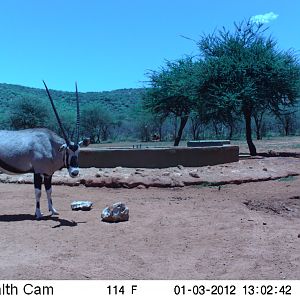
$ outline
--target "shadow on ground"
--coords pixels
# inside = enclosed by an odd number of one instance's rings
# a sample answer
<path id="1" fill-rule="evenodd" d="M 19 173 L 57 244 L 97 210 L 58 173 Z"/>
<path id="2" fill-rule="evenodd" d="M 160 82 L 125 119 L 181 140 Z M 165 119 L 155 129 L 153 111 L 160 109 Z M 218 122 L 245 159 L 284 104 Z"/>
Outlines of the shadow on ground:
<path id="1" fill-rule="evenodd" d="M 78 225 L 78 222 L 76 222 L 72 220 L 71 221 L 54 216 L 45 216 L 41 219 L 40 220 L 36 220 L 35 216 L 30 214 L 13 214 L 9 215 L 0 215 L 0 222 L 9 222 L 30 221 L 37 221 L 41 222 L 44 221 L 48 221 L 50 220 L 59 223 L 51 228 L 56 228 L 64 226 L 69 227 L 74 227 Z M 80 223 L 84 223 L 86 222 L 82 222 Z"/>

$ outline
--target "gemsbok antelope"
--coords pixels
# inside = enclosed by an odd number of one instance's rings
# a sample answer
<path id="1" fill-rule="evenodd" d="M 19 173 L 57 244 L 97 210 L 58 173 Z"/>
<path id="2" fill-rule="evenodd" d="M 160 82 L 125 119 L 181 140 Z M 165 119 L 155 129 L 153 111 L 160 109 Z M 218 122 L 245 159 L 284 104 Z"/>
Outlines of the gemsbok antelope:
<path id="1" fill-rule="evenodd" d="M 75 142 L 70 141 L 65 132 L 46 83 L 43 81 L 48 96 L 63 136 L 63 138 L 59 137 L 56 133 L 44 128 L 37 128 L 14 131 L 4 130 L 0 130 L 0 170 L 6 173 L 11 174 L 34 173 L 34 182 L 36 205 L 35 216 L 38 220 L 43 217 L 40 208 L 41 188 L 43 180 L 47 196 L 49 212 L 53 215 L 59 215 L 53 206 L 51 197 L 52 191 L 51 184 L 52 176 L 54 172 L 63 168 L 67 168 L 70 176 L 74 177 L 78 176 L 79 172 L 78 158 L 80 147 L 89 145 L 89 138 L 79 142 L 79 133 L 80 117 L 78 92 L 76 83 L 77 120 L 76 123 Z"/>

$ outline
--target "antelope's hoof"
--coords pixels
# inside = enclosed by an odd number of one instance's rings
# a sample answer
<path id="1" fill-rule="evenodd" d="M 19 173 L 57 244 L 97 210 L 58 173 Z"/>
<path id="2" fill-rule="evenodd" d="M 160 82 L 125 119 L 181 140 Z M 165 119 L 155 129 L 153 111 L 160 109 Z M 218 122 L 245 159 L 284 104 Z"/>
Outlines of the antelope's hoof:
<path id="1" fill-rule="evenodd" d="M 52 216 L 59 215 L 59 213 L 53 208 L 48 210 L 50 211 L 48 212 L 50 212 Z"/>
<path id="2" fill-rule="evenodd" d="M 39 220 L 43 218 L 43 214 L 42 213 L 38 213 L 36 211 L 35 215 L 35 217 L 38 221 Z"/>

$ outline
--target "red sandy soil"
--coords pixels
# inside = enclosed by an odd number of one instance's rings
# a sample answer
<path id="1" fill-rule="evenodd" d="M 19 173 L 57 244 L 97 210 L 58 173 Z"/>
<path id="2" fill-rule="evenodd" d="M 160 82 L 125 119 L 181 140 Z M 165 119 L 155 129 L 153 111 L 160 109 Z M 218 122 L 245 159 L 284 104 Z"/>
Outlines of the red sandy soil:
<path id="1" fill-rule="evenodd" d="M 25 175 L 22 180 L 1 174 L 0 193 L 0 227 L 1 233 L 0 256 L 0 279 L 219 279 L 300 279 L 300 175 L 300 159 L 288 157 L 250 159 L 231 164 L 199 168 L 172 168 L 161 170 L 140 170 L 123 168 L 107 170 L 82 170 L 81 179 L 88 178 L 77 186 L 53 185 L 53 197 L 54 205 L 61 215 L 56 217 L 47 216 L 45 194 L 43 192 L 41 208 L 45 215 L 44 219 L 37 222 L 34 218 L 34 190 L 32 184 L 4 183 L 8 182 L 29 182 L 30 176 Z M 120 201 L 124 202 L 129 208 L 129 221 L 110 224 L 101 221 L 101 212 L 106 206 Z M 137 188 L 121 188 L 91 187 L 93 182 L 104 182 L 128 183 L 138 179 Z M 72 211 L 70 205 L 73 200 L 88 200 L 94 202 L 92 211 Z M 160 180 L 174 183 L 172 187 L 158 188 L 145 183 L 156 183 Z M 58 173 L 53 180 L 58 184 L 62 184 L 67 177 L 62 173 Z"/>

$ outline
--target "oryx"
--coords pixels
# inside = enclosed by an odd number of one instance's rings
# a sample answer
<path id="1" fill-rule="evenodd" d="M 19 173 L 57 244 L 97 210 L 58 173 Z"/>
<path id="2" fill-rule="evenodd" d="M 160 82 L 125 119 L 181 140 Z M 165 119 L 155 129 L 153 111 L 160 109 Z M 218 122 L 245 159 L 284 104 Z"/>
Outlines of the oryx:
<path id="1" fill-rule="evenodd" d="M 75 177 L 79 174 L 78 157 L 80 146 L 88 146 L 90 140 L 79 141 L 79 129 L 80 117 L 78 92 L 76 83 L 77 120 L 76 127 L 75 142 L 70 141 L 65 132 L 49 91 L 45 82 L 44 83 L 45 87 L 60 128 L 64 138 L 59 137 L 56 133 L 44 128 L 39 128 L 20 130 L 16 131 L 0 130 L 0 169 L 6 173 L 18 174 L 30 172 L 34 174 L 34 182 L 36 205 L 35 215 L 38 220 L 43 216 L 40 209 L 41 186 L 44 178 L 44 183 L 48 201 L 48 208 L 51 214 L 56 215 L 58 214 L 52 203 L 51 192 L 52 194 L 51 182 L 53 173 L 56 171 L 66 167 L 70 176 Z"/>

